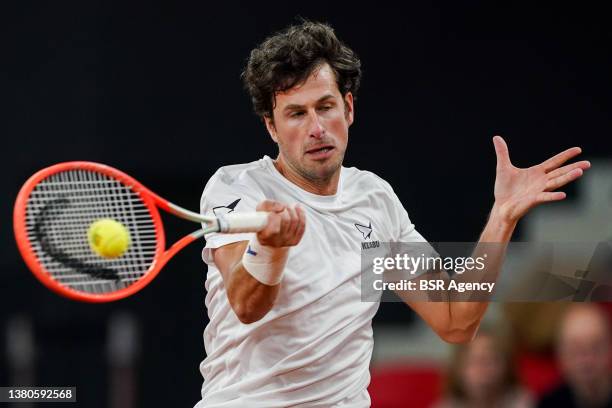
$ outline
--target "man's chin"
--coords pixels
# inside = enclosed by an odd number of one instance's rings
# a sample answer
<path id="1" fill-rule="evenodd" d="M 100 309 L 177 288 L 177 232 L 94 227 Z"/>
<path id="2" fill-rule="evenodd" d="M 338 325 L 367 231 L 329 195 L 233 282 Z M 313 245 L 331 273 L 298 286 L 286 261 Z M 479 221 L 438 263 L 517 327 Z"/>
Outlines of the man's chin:
<path id="1" fill-rule="evenodd" d="M 317 165 L 312 165 L 307 167 L 307 172 L 311 177 L 312 179 L 319 180 L 328 180 L 332 178 L 340 169 L 341 163 L 334 162 L 332 163 L 327 162 L 325 163 L 320 163 Z"/>
<path id="2" fill-rule="evenodd" d="M 308 155 L 305 156 L 305 161 L 308 167 L 315 168 L 323 168 L 327 167 L 332 169 L 336 169 L 340 167 L 344 156 L 335 149 L 330 152 L 329 156 L 325 157 L 316 158 Z"/>

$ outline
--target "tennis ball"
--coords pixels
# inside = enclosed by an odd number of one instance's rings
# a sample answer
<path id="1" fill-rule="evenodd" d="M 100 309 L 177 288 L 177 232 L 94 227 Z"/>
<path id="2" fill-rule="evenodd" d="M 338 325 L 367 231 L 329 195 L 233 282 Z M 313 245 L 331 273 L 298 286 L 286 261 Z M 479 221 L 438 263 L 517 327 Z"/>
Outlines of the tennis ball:
<path id="1" fill-rule="evenodd" d="M 128 248 L 130 244 L 130 238 L 129 233 L 126 227 L 118 221 L 111 219 L 101 219 L 91 224 L 88 230 L 88 239 L 91 249 L 100 256 L 106 258 L 116 258 L 122 256 Z"/>

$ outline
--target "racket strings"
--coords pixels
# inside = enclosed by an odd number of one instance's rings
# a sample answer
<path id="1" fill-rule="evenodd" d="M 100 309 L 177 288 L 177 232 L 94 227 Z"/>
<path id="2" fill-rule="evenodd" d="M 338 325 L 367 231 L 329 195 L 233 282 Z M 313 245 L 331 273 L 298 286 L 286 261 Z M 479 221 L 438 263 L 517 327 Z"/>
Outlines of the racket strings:
<path id="1" fill-rule="evenodd" d="M 157 237 L 154 222 L 148 209 L 138 194 L 128 186 L 113 178 L 99 172 L 84 170 L 67 170 L 52 175 L 41 181 L 32 191 L 28 200 L 26 211 L 26 227 L 29 241 L 39 262 L 57 283 L 82 292 L 102 294 L 112 292 L 129 286 L 141 279 L 146 274 L 155 258 Z M 128 230 L 131 242 L 126 252 L 118 258 L 110 259 L 101 257 L 91 249 L 87 236 L 88 230 L 93 221 L 108 218 L 121 222 Z"/>

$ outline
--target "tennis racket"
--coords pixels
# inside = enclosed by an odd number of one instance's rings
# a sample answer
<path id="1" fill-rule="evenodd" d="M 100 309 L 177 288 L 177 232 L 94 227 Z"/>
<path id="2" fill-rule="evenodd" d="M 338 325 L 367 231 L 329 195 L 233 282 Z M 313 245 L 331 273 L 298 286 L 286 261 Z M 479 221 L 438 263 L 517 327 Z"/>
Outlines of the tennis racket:
<path id="1" fill-rule="evenodd" d="M 19 250 L 25 262 L 36 278 L 49 288 L 59 294 L 75 300 L 90 302 L 107 302 L 121 299 L 136 293 L 152 281 L 167 262 L 185 246 L 211 232 L 233 233 L 244 232 L 256 232 L 264 228 L 267 223 L 268 212 L 232 213 L 215 217 L 204 216 L 182 208 L 162 198 L 125 173 L 103 164 L 78 161 L 57 164 L 39 171 L 24 184 L 19 193 L 14 208 L 14 231 Z M 87 235 L 90 225 L 97 220 L 109 218 L 118 221 L 128 230 L 130 238 L 129 248 L 120 256 L 112 259 L 100 256 L 91 249 Z M 202 228 L 182 238 L 167 249 L 163 225 L 158 208 L 178 217 L 202 224 Z"/>

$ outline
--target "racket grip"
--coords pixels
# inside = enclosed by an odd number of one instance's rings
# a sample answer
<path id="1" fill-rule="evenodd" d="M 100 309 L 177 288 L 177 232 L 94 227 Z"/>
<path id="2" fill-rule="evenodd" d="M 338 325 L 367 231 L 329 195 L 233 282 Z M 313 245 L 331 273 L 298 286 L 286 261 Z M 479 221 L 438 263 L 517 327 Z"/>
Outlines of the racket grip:
<path id="1" fill-rule="evenodd" d="M 261 231 L 267 224 L 269 212 L 263 212 L 236 213 L 232 213 L 218 217 L 219 231 L 225 233 L 256 232 Z"/>

